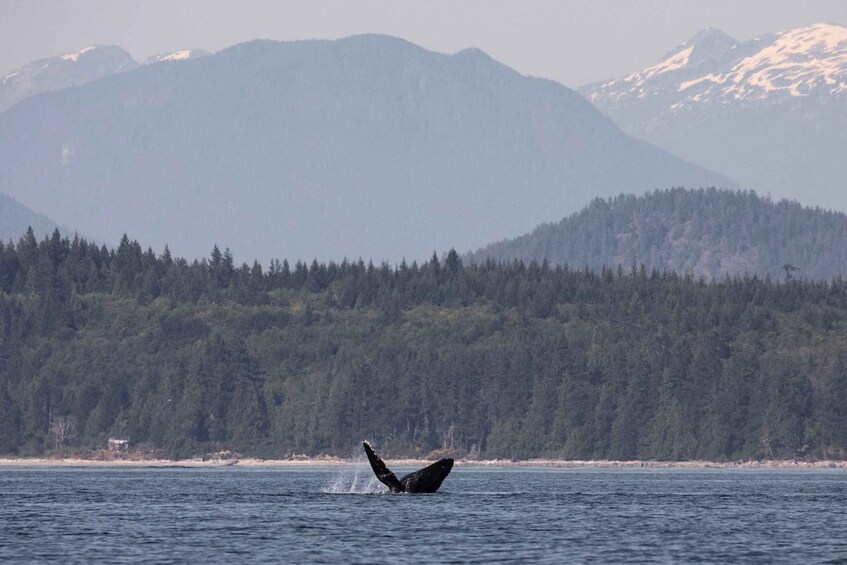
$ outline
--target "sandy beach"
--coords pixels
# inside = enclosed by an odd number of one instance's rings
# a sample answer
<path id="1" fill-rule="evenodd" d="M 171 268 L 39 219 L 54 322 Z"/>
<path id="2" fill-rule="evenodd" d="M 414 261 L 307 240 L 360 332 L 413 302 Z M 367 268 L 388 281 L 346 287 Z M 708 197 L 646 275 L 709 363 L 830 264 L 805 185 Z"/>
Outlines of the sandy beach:
<path id="1" fill-rule="evenodd" d="M 118 458 L 106 460 L 75 458 L 7 458 L 0 458 L 0 467 L 131 467 L 152 468 L 185 467 L 201 468 L 234 466 L 255 468 L 266 467 L 333 467 L 366 464 L 365 460 L 352 460 L 329 457 L 286 459 L 277 460 L 248 458 L 224 460 L 204 460 L 200 458 L 176 460 L 158 459 L 122 459 Z M 520 461 L 504 460 L 456 460 L 457 467 L 565 468 L 687 468 L 695 469 L 708 468 L 796 469 L 819 469 L 828 468 L 847 469 L 847 461 L 835 461 L 831 460 L 811 461 L 784 460 L 723 462 L 703 461 L 634 461 L 533 459 Z M 411 459 L 386 459 L 389 465 L 400 467 L 426 466 L 432 460 Z"/>

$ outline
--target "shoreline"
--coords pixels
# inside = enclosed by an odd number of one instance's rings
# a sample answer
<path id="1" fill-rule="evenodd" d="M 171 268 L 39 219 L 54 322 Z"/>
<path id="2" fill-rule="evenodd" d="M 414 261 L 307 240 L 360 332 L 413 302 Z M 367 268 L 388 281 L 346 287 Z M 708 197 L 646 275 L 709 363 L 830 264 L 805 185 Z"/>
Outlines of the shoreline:
<path id="1" fill-rule="evenodd" d="M 198 468 L 237 467 L 246 468 L 257 468 L 340 467 L 366 464 L 366 460 L 330 458 L 281 459 L 277 460 L 246 458 L 227 460 L 204 460 L 200 458 L 177 460 L 155 459 L 116 459 L 110 460 L 75 458 L 22 457 L 0 457 L 0 467 L 104 467 L 170 468 L 175 467 Z M 456 460 L 456 467 L 552 468 L 663 468 L 704 469 L 708 468 L 733 469 L 847 469 L 847 461 L 839 460 L 804 461 L 788 460 L 722 462 L 710 461 L 624 461 L 602 460 L 563 460 L 537 459 L 516 461 L 508 460 L 463 460 Z M 395 467 L 424 466 L 433 461 L 426 459 L 388 459 L 387 463 Z"/>

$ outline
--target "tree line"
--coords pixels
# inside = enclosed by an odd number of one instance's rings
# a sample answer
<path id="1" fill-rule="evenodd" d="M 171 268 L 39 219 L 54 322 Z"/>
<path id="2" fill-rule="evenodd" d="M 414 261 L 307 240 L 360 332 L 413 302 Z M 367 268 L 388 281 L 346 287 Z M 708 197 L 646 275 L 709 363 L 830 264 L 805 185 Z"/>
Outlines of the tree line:
<path id="1" fill-rule="evenodd" d="M 842 279 L 814 281 L 731 276 L 717 281 L 644 267 L 589 270 L 532 261 L 464 263 L 455 250 L 419 263 L 393 265 L 356 261 L 237 265 L 229 252 L 215 247 L 207 258 L 190 262 L 144 248 L 126 236 L 112 249 L 57 232 L 39 241 L 30 229 L 19 241 L 0 246 L 0 453 L 33 455 L 60 450 L 101 448 L 111 436 L 129 436 L 133 444 L 160 450 L 174 458 L 224 449 L 271 458 L 297 453 L 348 455 L 361 439 L 372 439 L 389 455 L 427 455 L 434 452 L 502 458 L 653 459 L 843 458 L 847 453 L 847 287 Z"/>

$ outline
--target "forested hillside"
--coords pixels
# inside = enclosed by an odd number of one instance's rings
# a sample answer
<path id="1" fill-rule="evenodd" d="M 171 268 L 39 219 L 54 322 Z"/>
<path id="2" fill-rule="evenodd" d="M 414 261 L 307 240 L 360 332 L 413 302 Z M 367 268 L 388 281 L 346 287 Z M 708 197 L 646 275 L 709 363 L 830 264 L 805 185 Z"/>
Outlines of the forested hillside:
<path id="1" fill-rule="evenodd" d="M 499 260 L 547 260 L 553 264 L 598 270 L 605 266 L 630 268 L 643 263 L 649 268 L 665 269 L 710 278 L 739 275 L 785 277 L 785 265 L 797 268 L 789 271 L 793 277 L 821 280 L 847 275 L 847 217 L 842 213 L 804 207 L 796 202 L 784 201 L 774 202 L 753 193 L 711 189 L 689 190 L 678 188 L 649 193 L 643 196 L 624 195 L 608 199 L 597 199 L 585 209 L 554 224 L 543 224 L 527 235 L 487 246 L 468 256 L 476 262 L 489 257 Z"/>
<path id="2" fill-rule="evenodd" d="M 213 249 L 210 259 L 190 264 L 165 252 L 158 256 L 125 237 L 115 250 L 55 235 L 40 242 L 30 232 L 16 244 L 0 247 L 0 452 L 27 455 L 104 445 L 108 436 L 128 434 L 135 445 L 160 447 L 176 458 L 228 447 L 241 453 L 276 457 L 289 453 L 350 453 L 362 438 L 374 439 L 387 455 L 426 454 L 438 448 L 490 457 L 537 457 L 642 459 L 844 457 L 847 453 L 847 288 L 842 278 L 829 283 L 738 278 L 709 283 L 687 276 L 641 268 L 593 273 L 533 263 L 463 265 L 456 253 L 395 269 L 357 262 L 237 266 L 229 253 Z"/>

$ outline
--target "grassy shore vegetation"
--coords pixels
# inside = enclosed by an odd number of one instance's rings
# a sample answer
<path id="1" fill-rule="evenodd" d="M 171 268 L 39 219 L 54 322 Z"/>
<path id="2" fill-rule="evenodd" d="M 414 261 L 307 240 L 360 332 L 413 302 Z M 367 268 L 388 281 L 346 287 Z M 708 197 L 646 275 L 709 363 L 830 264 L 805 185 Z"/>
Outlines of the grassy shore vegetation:
<path id="1" fill-rule="evenodd" d="M 737 278 L 708 282 L 683 275 L 640 268 L 592 272 L 521 262 L 463 265 L 456 252 L 420 264 L 374 265 L 362 262 L 236 265 L 230 254 L 215 248 L 208 259 L 189 263 L 164 251 L 160 256 L 125 237 L 115 250 L 58 234 L 38 242 L 30 230 L 17 244 L 0 245 L 0 453 L 26 456 L 103 447 L 110 436 L 129 436 L 134 443 L 176 458 L 229 449 L 245 455 L 280 457 L 291 453 L 348 455 L 362 438 L 373 439 L 388 456 L 423 456 L 435 451 L 488 458 L 703 460 L 844 458 L 847 454 L 847 286 L 844 281 L 814 282 Z"/>

